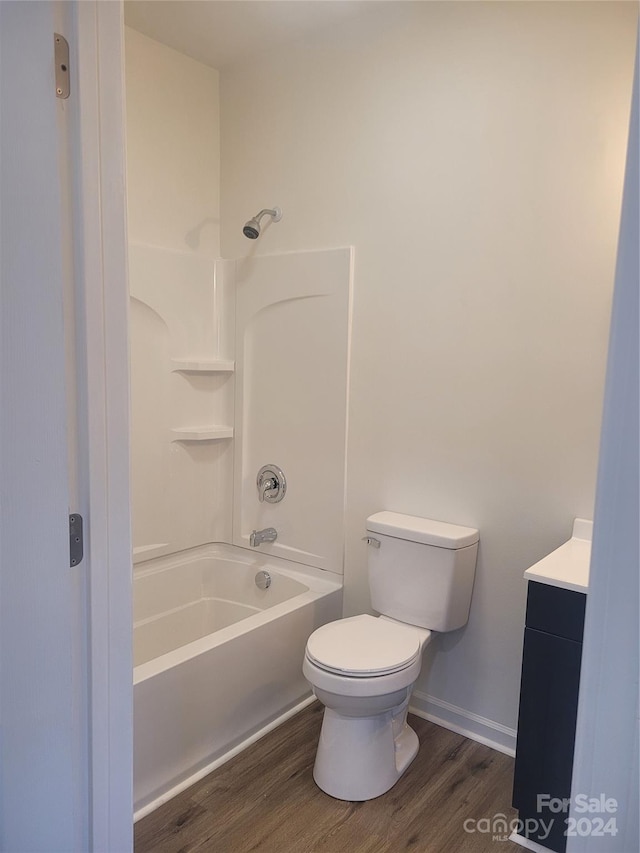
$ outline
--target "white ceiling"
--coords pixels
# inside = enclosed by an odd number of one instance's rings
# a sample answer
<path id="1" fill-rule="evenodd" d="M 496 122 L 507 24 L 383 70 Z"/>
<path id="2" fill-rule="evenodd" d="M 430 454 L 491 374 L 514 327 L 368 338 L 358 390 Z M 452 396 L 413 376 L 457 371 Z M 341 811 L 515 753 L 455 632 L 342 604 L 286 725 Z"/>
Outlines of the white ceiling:
<path id="1" fill-rule="evenodd" d="M 334 26 L 345 20 L 364 13 L 371 4 L 362 0 L 125 0 L 125 23 L 146 35 L 193 58 L 217 69 L 300 38 L 316 30 Z"/>

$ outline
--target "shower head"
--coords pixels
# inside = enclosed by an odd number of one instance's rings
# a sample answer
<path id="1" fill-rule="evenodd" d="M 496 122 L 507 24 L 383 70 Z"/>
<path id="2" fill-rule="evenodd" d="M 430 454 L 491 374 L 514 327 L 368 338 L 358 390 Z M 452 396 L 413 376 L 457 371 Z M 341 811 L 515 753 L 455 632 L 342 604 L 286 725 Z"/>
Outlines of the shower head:
<path id="1" fill-rule="evenodd" d="M 282 217 L 282 213 L 281 208 L 277 207 L 273 209 L 263 209 L 254 217 L 245 223 L 243 230 L 243 234 L 250 239 L 257 239 L 260 234 L 260 221 L 263 216 L 267 215 L 271 216 L 274 222 L 278 222 Z"/>
<path id="2" fill-rule="evenodd" d="M 251 219 L 244 225 L 243 229 L 243 233 L 247 238 L 251 239 L 255 239 L 259 236 L 260 230 L 259 222 L 255 219 Z"/>

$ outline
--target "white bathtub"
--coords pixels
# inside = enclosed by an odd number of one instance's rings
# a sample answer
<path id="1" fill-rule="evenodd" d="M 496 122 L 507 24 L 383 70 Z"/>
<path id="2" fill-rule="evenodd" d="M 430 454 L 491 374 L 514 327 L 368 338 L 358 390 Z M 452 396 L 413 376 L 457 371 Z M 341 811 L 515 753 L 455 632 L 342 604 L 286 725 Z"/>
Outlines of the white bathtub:
<path id="1" fill-rule="evenodd" d="M 134 577 L 134 791 L 136 820 L 149 812 L 249 744 L 312 695 L 301 669 L 306 639 L 315 628 L 342 615 L 342 587 L 339 576 L 241 548 L 215 544 L 137 565 Z M 273 577 L 270 589 L 262 590 L 255 585 L 255 574 L 264 569 Z"/>

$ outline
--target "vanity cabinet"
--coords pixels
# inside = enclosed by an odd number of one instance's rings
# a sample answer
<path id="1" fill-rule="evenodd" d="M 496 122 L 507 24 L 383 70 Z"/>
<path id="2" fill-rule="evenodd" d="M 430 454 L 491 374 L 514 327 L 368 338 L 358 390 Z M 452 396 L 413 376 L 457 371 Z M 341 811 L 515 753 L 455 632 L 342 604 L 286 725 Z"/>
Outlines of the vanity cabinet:
<path id="1" fill-rule="evenodd" d="M 513 796 L 513 804 L 525 826 L 521 834 L 551 850 L 563 853 L 566 847 L 565 822 L 569 812 L 553 812 L 548 807 L 538 810 L 538 794 L 561 800 L 570 798 L 581 661 L 586 594 L 529 580 L 528 589 Z M 548 836 L 540 821 L 548 827 L 550 818 L 554 821 Z"/>

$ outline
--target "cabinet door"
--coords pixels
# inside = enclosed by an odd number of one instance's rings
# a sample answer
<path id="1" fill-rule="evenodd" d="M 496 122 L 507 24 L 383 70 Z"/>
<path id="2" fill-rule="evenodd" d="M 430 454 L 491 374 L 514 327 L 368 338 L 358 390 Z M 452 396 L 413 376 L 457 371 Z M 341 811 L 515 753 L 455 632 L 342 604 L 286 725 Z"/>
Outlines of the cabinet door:
<path id="1" fill-rule="evenodd" d="M 570 796 L 582 644 L 575 641 L 551 635 L 533 628 L 526 628 L 525 632 L 514 784 L 513 806 L 519 810 L 520 819 L 533 818 L 544 821 L 546 827 L 553 818 L 552 830 L 547 838 L 534 830 L 527 835 L 552 850 L 563 851 L 566 845 L 565 822 L 568 812 L 551 812 L 547 807 L 538 812 L 538 795 L 562 799 Z"/>

